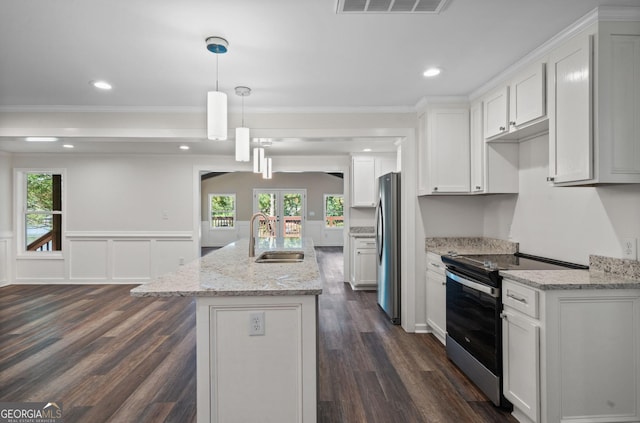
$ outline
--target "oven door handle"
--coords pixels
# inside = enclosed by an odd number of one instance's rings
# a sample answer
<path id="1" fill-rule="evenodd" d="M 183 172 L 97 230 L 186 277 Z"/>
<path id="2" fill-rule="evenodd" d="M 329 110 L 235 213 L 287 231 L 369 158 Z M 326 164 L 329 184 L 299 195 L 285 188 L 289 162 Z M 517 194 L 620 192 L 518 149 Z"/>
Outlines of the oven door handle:
<path id="1" fill-rule="evenodd" d="M 500 289 L 496 288 L 469 280 L 457 274 L 450 271 L 451 270 L 446 270 L 446 277 L 454 281 L 470 288 L 487 294 L 495 298 L 500 297 Z"/>

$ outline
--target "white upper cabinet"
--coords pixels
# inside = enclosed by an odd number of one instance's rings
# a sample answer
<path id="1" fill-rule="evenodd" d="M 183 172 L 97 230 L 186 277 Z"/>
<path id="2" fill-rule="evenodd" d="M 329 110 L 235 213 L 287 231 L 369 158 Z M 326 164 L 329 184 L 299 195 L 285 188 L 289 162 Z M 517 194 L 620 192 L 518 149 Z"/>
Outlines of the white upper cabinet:
<path id="1" fill-rule="evenodd" d="M 353 157 L 352 159 L 351 204 L 352 207 L 374 207 L 376 204 L 376 199 L 377 195 L 376 188 L 375 157 Z"/>
<path id="2" fill-rule="evenodd" d="M 427 155 L 428 177 L 427 192 L 432 193 L 468 193 L 470 189 L 470 159 L 469 128 L 469 110 L 466 105 L 456 106 L 440 106 L 429 109 L 427 113 Z"/>
<path id="3" fill-rule="evenodd" d="M 519 129 L 535 120 L 542 118 L 546 116 L 546 97 L 545 93 L 546 89 L 546 72 L 544 63 L 537 63 L 519 74 L 510 85 L 509 118 L 509 126 L 511 131 Z"/>
<path id="4" fill-rule="evenodd" d="M 485 96 L 483 103 L 484 103 L 484 134 L 486 139 L 489 139 L 505 133 L 509 131 L 508 118 L 509 104 L 508 87 L 504 86 Z"/>
<path id="5" fill-rule="evenodd" d="M 483 110 L 482 103 L 478 101 L 472 104 L 470 108 L 470 129 L 471 181 L 470 190 L 472 194 L 517 193 L 519 188 L 519 145 L 513 142 L 499 143 L 486 143 L 483 134 Z"/>
<path id="6" fill-rule="evenodd" d="M 546 68 L 544 63 L 535 63 L 522 70 L 507 84 L 489 93 L 483 98 L 484 108 L 484 138 L 488 140 L 515 140 L 522 139 L 547 130 L 546 111 Z"/>
<path id="7" fill-rule="evenodd" d="M 376 207 L 378 199 L 378 177 L 387 173 L 396 171 L 396 156 L 392 154 L 381 156 L 352 156 L 351 181 L 351 207 Z"/>
<path id="8" fill-rule="evenodd" d="M 555 185 L 589 185 L 597 183 L 640 183 L 640 88 L 640 22 L 599 22 L 563 44 L 550 54 L 548 90 L 549 100 L 549 178 Z"/>

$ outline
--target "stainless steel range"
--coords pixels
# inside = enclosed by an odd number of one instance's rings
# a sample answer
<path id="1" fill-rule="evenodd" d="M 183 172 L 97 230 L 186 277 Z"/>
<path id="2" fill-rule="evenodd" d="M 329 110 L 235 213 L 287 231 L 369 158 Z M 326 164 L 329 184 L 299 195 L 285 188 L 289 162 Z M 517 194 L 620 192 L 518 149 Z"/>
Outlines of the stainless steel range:
<path id="1" fill-rule="evenodd" d="M 510 254 L 492 255 L 468 255 L 460 256 L 453 254 L 442 256 L 442 260 L 446 265 L 446 327 L 447 331 L 446 344 L 447 355 L 487 396 L 496 406 L 511 407 L 510 403 L 502 395 L 502 326 L 500 315 L 502 311 L 500 270 L 554 270 L 572 268 L 588 268 L 584 266 L 520 253 Z"/>

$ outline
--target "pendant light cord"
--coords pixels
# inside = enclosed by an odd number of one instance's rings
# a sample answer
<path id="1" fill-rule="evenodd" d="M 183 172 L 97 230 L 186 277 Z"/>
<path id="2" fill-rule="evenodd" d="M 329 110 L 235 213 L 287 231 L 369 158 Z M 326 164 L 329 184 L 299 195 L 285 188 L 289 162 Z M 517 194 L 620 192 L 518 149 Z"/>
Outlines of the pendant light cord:
<path id="1" fill-rule="evenodd" d="M 246 126 L 244 124 L 244 95 L 240 96 L 242 97 L 242 127 Z"/>
<path id="2" fill-rule="evenodd" d="M 218 68 L 219 58 L 219 54 L 216 54 L 216 91 L 219 91 L 218 86 Z"/>

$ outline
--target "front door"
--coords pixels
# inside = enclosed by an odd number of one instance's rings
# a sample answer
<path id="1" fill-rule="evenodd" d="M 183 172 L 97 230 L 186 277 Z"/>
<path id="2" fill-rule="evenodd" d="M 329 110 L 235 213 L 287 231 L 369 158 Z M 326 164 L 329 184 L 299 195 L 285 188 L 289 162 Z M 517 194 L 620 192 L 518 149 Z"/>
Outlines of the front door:
<path id="1" fill-rule="evenodd" d="M 271 232 L 265 223 L 261 219 L 257 236 L 262 237 L 273 236 L 285 238 L 299 238 L 303 236 L 305 210 L 306 204 L 306 190 L 282 189 L 254 189 L 254 212 L 260 211 L 268 216 L 271 224 Z"/>

